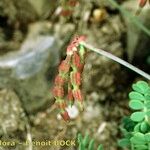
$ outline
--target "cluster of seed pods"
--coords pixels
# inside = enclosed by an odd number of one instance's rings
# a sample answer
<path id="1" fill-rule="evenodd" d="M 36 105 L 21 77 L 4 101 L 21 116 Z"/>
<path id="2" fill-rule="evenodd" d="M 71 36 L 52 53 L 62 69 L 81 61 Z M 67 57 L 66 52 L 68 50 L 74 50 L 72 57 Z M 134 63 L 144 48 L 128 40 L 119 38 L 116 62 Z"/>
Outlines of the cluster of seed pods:
<path id="1" fill-rule="evenodd" d="M 82 45 L 79 43 L 85 40 L 85 37 L 83 36 L 79 36 L 81 37 L 75 37 L 71 42 L 67 48 L 66 55 L 67 53 L 65 60 L 62 61 L 59 66 L 58 71 L 58 75 L 55 77 L 55 81 L 53 90 L 53 94 L 56 100 L 55 103 L 62 117 L 65 121 L 69 120 L 70 118 L 67 111 L 66 110 L 66 106 L 67 108 L 70 104 L 71 106 L 76 102 L 78 106 L 82 111 L 83 109 L 83 97 L 81 91 L 81 83 L 82 77 L 81 77 L 83 70 L 85 59 L 85 55 L 86 51 Z M 65 90 L 66 84 L 67 86 L 67 90 Z"/>

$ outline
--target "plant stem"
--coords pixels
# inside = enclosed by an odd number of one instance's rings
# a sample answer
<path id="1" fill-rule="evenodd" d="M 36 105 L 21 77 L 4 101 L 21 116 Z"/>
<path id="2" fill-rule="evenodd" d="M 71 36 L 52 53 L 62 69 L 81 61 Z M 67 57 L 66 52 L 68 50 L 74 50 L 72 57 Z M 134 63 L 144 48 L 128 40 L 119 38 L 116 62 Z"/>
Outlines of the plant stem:
<path id="1" fill-rule="evenodd" d="M 115 61 L 116 62 L 117 62 L 122 65 L 128 68 L 142 76 L 147 79 L 150 80 L 150 75 L 146 73 L 138 68 L 125 61 L 114 55 L 101 49 L 94 48 L 93 46 L 88 44 L 84 42 L 79 43 L 84 46 L 86 48 L 97 53 L 106 57 L 110 59 Z"/>

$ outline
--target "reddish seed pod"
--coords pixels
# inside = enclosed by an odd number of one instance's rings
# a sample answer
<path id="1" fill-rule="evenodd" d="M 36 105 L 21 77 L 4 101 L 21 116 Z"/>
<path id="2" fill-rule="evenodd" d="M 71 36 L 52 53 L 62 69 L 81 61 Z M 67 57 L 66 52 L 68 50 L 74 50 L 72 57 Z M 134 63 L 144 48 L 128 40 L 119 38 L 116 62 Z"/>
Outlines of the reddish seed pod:
<path id="1" fill-rule="evenodd" d="M 65 111 L 61 113 L 62 118 L 66 121 L 70 120 L 70 119 L 69 115 L 67 111 Z"/>
<path id="2" fill-rule="evenodd" d="M 68 89 L 68 93 L 67 97 L 68 101 L 73 101 L 73 94 L 71 88 L 69 91 Z"/>
<path id="3" fill-rule="evenodd" d="M 84 68 L 84 64 L 80 64 L 79 69 L 79 70 L 82 74 Z"/>
<path id="4" fill-rule="evenodd" d="M 72 60 L 72 64 L 79 69 L 81 66 L 81 61 L 80 57 L 76 51 L 74 52 L 73 53 Z"/>
<path id="5" fill-rule="evenodd" d="M 62 76 L 58 75 L 55 77 L 55 85 L 59 86 L 63 86 L 65 81 L 65 80 Z"/>
<path id="6" fill-rule="evenodd" d="M 53 90 L 53 93 L 54 97 L 63 98 L 64 94 L 64 90 L 63 87 L 55 86 Z"/>
<path id="7" fill-rule="evenodd" d="M 73 96 L 75 100 L 79 101 L 83 101 L 83 99 L 80 89 L 76 89 L 78 90 L 73 90 Z"/>
<path id="8" fill-rule="evenodd" d="M 59 68 L 59 72 L 66 73 L 69 71 L 70 67 L 69 61 L 68 63 L 66 60 L 63 60 L 60 65 Z"/>
<path id="9" fill-rule="evenodd" d="M 146 4 L 147 2 L 147 0 L 140 0 L 139 3 L 139 7 L 143 8 Z"/>
<path id="10" fill-rule="evenodd" d="M 81 76 L 80 72 L 72 72 L 71 75 L 71 83 L 75 85 L 80 86 L 81 84 Z"/>

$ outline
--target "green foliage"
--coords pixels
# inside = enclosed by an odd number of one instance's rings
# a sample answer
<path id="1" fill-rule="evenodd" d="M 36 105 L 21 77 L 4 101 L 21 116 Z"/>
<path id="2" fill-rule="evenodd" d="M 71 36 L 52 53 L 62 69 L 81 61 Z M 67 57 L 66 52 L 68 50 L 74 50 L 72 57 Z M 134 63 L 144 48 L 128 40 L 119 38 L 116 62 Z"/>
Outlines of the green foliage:
<path id="1" fill-rule="evenodd" d="M 95 150 L 94 145 L 94 139 L 90 139 L 88 134 L 86 134 L 84 138 L 83 138 L 81 134 L 79 132 L 78 137 L 78 143 L 79 145 L 78 150 Z M 103 146 L 100 144 L 97 149 L 98 150 L 103 150 Z"/>
<path id="2" fill-rule="evenodd" d="M 132 150 L 150 150 L 150 87 L 147 82 L 142 81 L 138 81 L 137 83 L 132 85 L 132 87 L 133 91 L 129 93 L 129 99 L 130 97 L 129 106 L 134 112 L 129 116 L 131 117 L 125 117 L 122 122 L 121 130 L 124 136 L 124 138 L 120 140 L 119 139 L 118 145 L 122 147 L 127 147 L 131 149 Z"/>

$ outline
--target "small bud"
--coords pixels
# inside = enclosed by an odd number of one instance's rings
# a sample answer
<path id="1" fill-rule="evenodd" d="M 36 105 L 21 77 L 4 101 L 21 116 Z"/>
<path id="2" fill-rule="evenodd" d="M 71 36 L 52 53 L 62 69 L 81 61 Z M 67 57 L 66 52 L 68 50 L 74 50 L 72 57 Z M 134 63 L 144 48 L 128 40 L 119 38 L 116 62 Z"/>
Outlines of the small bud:
<path id="1" fill-rule="evenodd" d="M 55 98 L 56 97 L 62 98 L 64 95 L 64 91 L 63 87 L 55 86 L 53 90 L 53 94 Z"/>
<path id="2" fill-rule="evenodd" d="M 74 85 L 80 86 L 81 82 L 81 74 L 78 72 L 72 72 L 70 76 L 71 80 L 71 83 Z"/>

